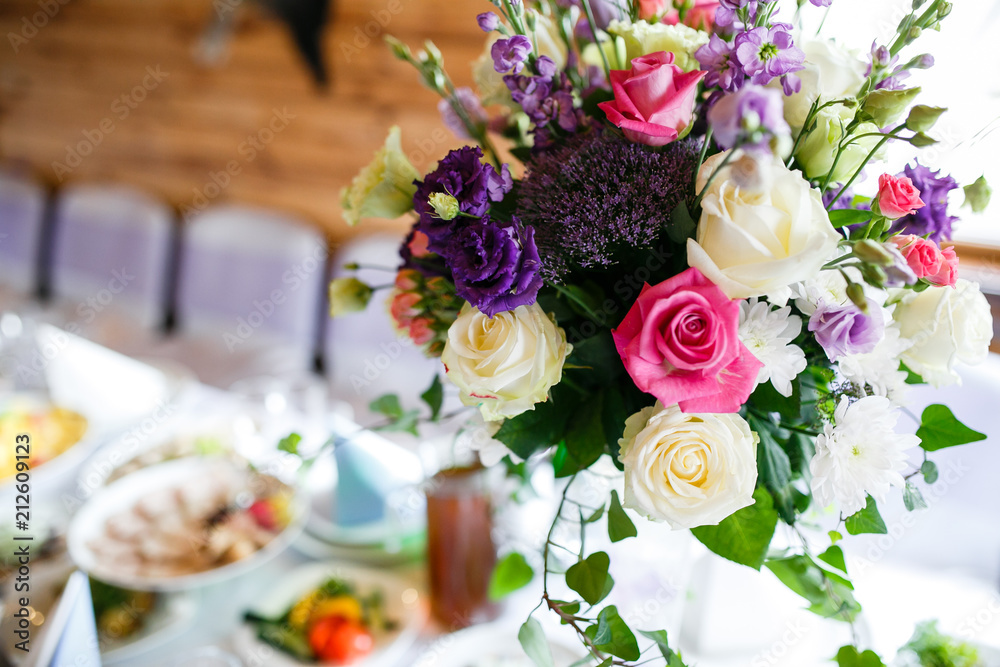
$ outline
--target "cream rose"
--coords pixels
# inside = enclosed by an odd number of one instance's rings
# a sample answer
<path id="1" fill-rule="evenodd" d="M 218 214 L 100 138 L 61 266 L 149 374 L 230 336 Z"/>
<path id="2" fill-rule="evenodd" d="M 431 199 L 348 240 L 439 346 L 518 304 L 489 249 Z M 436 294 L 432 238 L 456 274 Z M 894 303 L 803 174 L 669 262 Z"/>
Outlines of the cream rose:
<path id="1" fill-rule="evenodd" d="M 398 126 L 392 126 L 383 146 L 376 153 L 371 163 L 362 169 L 348 188 L 344 188 L 341 193 L 341 203 L 345 219 L 349 225 L 356 225 L 364 218 L 377 218 L 394 219 L 412 210 L 416 187 L 413 182 L 420 178 L 420 174 L 403 153 L 401 146 L 401 134 Z"/>
<path id="2" fill-rule="evenodd" d="M 619 63 L 626 70 L 632 59 L 661 51 L 673 53 L 675 57 L 674 63 L 685 72 L 690 72 L 701 68 L 693 53 L 709 41 L 709 36 L 706 32 L 694 29 L 680 23 L 673 25 L 662 23 L 651 24 L 644 20 L 640 20 L 634 23 L 628 21 L 614 20 L 608 25 L 607 32 L 623 39 L 625 47 L 625 63 Z"/>
<path id="3" fill-rule="evenodd" d="M 783 303 L 790 294 L 789 285 L 816 276 L 835 250 L 840 237 L 832 227 L 818 191 L 811 188 L 798 171 L 788 170 L 777 157 L 758 165 L 768 186 L 765 190 L 741 187 L 730 165 L 722 169 L 709 186 L 702 201 L 702 212 L 695 239 L 688 239 L 688 262 L 721 288 L 730 299 L 769 295 L 774 303 Z M 697 187 L 701 191 L 710 175 L 726 154 L 722 153 L 707 159 L 699 173 Z"/>
<path id="4" fill-rule="evenodd" d="M 930 287 L 921 292 L 907 291 L 892 315 L 899 326 L 901 335 L 913 344 L 902 353 L 901 357 L 908 367 L 933 386 L 939 387 L 961 382 L 961 378 L 955 370 L 957 362 L 973 365 L 983 362 L 987 357 L 993 333 L 993 324 L 990 306 L 976 284 L 960 278 L 954 287 Z"/>
<path id="5" fill-rule="evenodd" d="M 801 82 L 800 91 L 784 98 L 784 111 L 785 119 L 792 128 L 797 130 L 803 126 L 812 104 L 818 99 L 822 103 L 856 95 L 864 81 L 867 63 L 837 45 L 832 40 L 814 39 L 801 42 L 797 38 L 795 43 L 801 47 L 805 55 L 804 68 L 796 73 Z M 781 87 L 776 79 L 771 86 Z"/>
<path id="6" fill-rule="evenodd" d="M 806 135 L 794 154 L 807 177 L 817 179 L 825 176 L 832 169 L 831 182 L 843 183 L 850 179 L 858 169 L 864 165 L 868 155 L 880 141 L 879 127 L 871 122 L 860 123 L 851 136 L 855 138 L 841 151 L 840 158 L 836 159 L 837 150 L 844 137 L 844 129 L 854 118 L 854 111 L 841 105 L 834 105 L 818 112 L 815 117 L 816 127 Z"/>
<path id="7" fill-rule="evenodd" d="M 667 522 L 673 530 L 716 524 L 740 509 L 753 504 L 753 494 L 757 478 L 756 449 L 758 438 L 739 414 L 690 414 L 682 412 L 676 405 L 665 408 L 658 401 L 655 406 L 643 410 L 627 419 L 623 436 L 619 441 L 620 449 L 619 458 L 624 466 L 625 484 L 623 504 L 654 520 Z"/>
<path id="8" fill-rule="evenodd" d="M 441 356 L 448 377 L 460 390 L 460 398 L 464 405 L 479 407 L 485 421 L 495 421 L 515 416 L 533 408 L 534 404 L 547 400 L 548 390 L 560 381 L 564 362 L 572 347 L 567 343 L 564 331 L 536 303 L 496 314 L 492 319 L 468 303 L 448 330 L 448 338 Z"/>

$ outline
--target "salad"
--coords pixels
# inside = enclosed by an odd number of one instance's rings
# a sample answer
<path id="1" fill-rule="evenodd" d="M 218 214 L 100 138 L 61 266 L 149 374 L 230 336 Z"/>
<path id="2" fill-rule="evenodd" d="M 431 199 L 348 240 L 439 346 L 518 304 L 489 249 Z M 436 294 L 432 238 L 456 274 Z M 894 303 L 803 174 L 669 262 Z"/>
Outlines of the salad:
<path id="1" fill-rule="evenodd" d="M 244 618 L 254 626 L 262 641 L 304 662 L 321 664 L 348 665 L 356 663 L 371 653 L 375 644 L 375 634 L 393 629 L 396 624 L 385 616 L 381 590 L 362 595 L 347 581 L 335 577 L 328 579 L 295 602 L 280 618 L 268 619 L 248 611 Z"/>
<path id="2" fill-rule="evenodd" d="M 76 444 L 83 436 L 87 427 L 87 420 L 80 414 L 70 410 L 54 406 L 35 407 L 31 409 L 18 405 L 0 413 L 0 442 L 14 443 L 17 434 L 30 434 L 30 455 L 29 466 L 35 468 L 59 456 Z M 13 477 L 17 473 L 15 456 L 0 457 L 0 481 Z"/>

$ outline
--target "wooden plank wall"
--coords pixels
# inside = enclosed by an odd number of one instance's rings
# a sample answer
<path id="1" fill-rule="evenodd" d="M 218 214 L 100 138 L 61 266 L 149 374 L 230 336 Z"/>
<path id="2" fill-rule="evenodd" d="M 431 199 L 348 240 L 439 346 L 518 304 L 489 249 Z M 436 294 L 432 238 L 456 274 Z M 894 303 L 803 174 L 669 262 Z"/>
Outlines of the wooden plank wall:
<path id="1" fill-rule="evenodd" d="M 484 0 L 340 0 L 333 5 L 334 21 L 326 33 L 327 60 L 335 77 L 330 91 L 320 93 L 311 82 L 283 26 L 246 0 L 1 0 L 0 17 L 0 158 L 25 163 L 52 185 L 105 180 L 132 183 L 165 199 L 181 211 L 209 201 L 246 202 L 292 210 L 340 237 L 350 232 L 339 213 L 339 192 L 380 145 L 390 124 L 402 126 L 404 147 L 417 158 L 417 167 L 428 167 L 459 141 L 444 129 L 436 110 L 436 96 L 421 86 L 414 70 L 393 58 L 380 38 L 388 32 L 413 45 L 432 38 L 444 52 L 452 77 L 461 85 L 472 80 L 466 64 L 482 50 L 483 36 L 475 25 L 475 14 L 490 7 Z M 208 67 L 195 61 L 194 50 L 217 12 L 236 7 L 237 19 L 224 64 Z M 237 171 L 214 197 L 213 176 L 224 184 L 227 164 Z M 275 109 L 289 118 L 272 126 L 281 130 L 269 136 Z M 257 135 L 259 150 L 246 140 Z"/>

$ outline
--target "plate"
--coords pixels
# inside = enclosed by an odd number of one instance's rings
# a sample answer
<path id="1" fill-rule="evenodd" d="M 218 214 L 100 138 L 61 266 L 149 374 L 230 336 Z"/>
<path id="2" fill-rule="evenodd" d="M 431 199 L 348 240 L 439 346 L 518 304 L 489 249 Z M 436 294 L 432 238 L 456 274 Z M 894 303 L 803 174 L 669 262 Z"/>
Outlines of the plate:
<path id="1" fill-rule="evenodd" d="M 307 511 L 302 495 L 295 489 L 288 509 L 290 517 L 288 525 L 261 548 L 234 562 L 196 573 L 171 576 L 132 574 L 102 562 L 92 546 L 105 539 L 108 520 L 137 506 L 141 501 L 164 496 L 186 484 L 192 489 L 191 479 L 206 478 L 205 488 L 211 489 L 214 482 L 227 477 L 240 483 L 240 475 L 245 482 L 250 474 L 247 469 L 239 469 L 230 461 L 191 457 L 158 464 L 135 472 L 96 492 L 72 519 L 67 536 L 67 545 L 71 557 L 80 569 L 103 581 L 124 588 L 153 591 L 179 591 L 208 586 L 230 579 L 255 568 L 286 549 L 302 530 Z M 189 539 L 182 535 L 178 539 Z"/>
<path id="2" fill-rule="evenodd" d="M 471 627 L 438 638 L 414 664 L 423 667 L 534 667 L 534 663 L 524 654 L 517 637 L 519 625 L 508 621 L 500 621 Z M 552 639 L 550 632 L 549 641 L 555 667 L 568 667 L 583 658 L 583 653 Z"/>
<path id="3" fill-rule="evenodd" d="M 427 618 L 427 607 L 418 583 L 392 571 L 381 571 L 336 561 L 323 563 L 314 563 L 298 568 L 274 586 L 272 594 L 264 598 L 250 610 L 263 617 L 274 618 L 282 616 L 299 599 L 331 577 L 337 577 L 352 583 L 362 595 L 378 590 L 383 594 L 385 616 L 397 622 L 395 630 L 374 633 L 375 647 L 372 653 L 360 661 L 352 663 L 351 667 L 395 667 L 417 637 Z M 266 655 L 267 667 L 295 667 L 324 664 L 302 662 L 262 642 L 251 625 L 244 623 L 237 631 L 233 639 L 238 654 L 248 665 Z"/>

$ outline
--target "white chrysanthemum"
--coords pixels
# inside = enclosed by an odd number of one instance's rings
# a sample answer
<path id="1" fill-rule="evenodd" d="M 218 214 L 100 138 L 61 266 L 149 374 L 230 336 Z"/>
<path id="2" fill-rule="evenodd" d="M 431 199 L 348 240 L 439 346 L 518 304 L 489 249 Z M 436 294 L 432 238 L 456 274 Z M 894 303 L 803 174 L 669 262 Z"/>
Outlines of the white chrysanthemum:
<path id="1" fill-rule="evenodd" d="M 905 405 L 908 386 L 905 381 L 907 374 L 899 369 L 901 354 L 911 345 L 911 341 L 901 337 L 898 324 L 892 320 L 890 311 L 885 310 L 886 327 L 884 336 L 870 353 L 854 354 L 842 356 L 838 361 L 838 370 L 843 378 L 860 386 L 868 385 L 874 394 L 887 397 L 895 405 Z"/>
<path id="2" fill-rule="evenodd" d="M 748 349 L 763 365 L 757 374 L 757 384 L 761 384 L 770 380 L 775 389 L 784 396 L 791 396 L 793 390 L 791 384 L 795 377 L 805 369 L 807 365 L 804 353 L 799 347 L 790 343 L 800 334 L 802 327 L 801 317 L 791 314 L 791 308 L 787 306 L 773 311 L 769 303 L 752 298 L 740 303 L 739 336 L 741 340 Z"/>
<path id="3" fill-rule="evenodd" d="M 919 445 L 919 439 L 915 435 L 895 433 L 895 427 L 900 413 L 887 398 L 880 396 L 867 396 L 853 403 L 846 398 L 842 399 L 835 412 L 833 425 L 828 424 L 816 440 L 816 452 L 810 463 L 812 478 L 811 487 L 814 495 L 821 506 L 827 506 L 836 499 L 844 515 L 854 514 L 865 507 L 868 494 L 881 502 L 892 486 L 901 486 L 905 484 L 901 471 L 905 468 L 907 459 L 906 450 Z"/>

